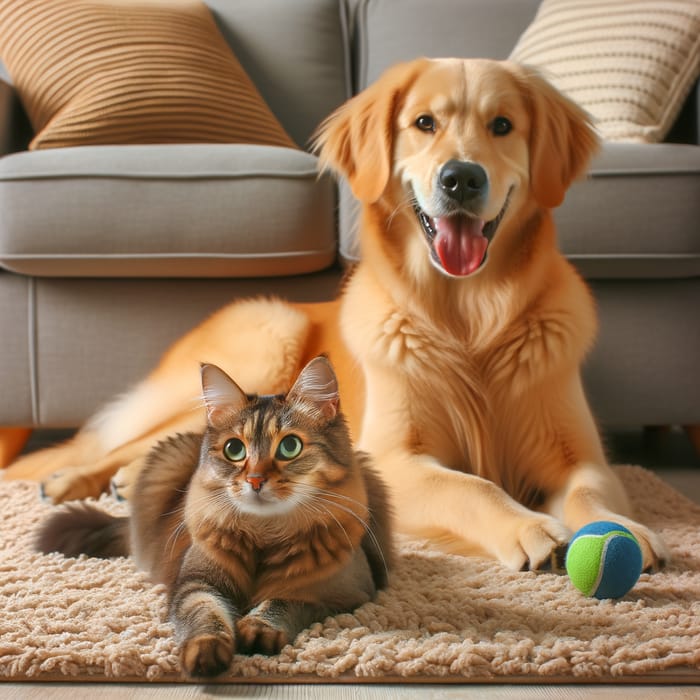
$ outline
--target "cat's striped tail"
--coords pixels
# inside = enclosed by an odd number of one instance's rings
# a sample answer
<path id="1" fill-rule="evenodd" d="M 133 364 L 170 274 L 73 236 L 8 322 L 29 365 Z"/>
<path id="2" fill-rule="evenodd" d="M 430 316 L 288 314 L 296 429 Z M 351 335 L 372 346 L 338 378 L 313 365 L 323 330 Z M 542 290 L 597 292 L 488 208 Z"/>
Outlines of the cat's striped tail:
<path id="1" fill-rule="evenodd" d="M 54 513 L 42 524 L 35 542 L 35 548 L 42 553 L 60 552 L 68 557 L 76 557 L 81 554 L 102 558 L 109 558 L 130 555 L 129 518 L 113 516 L 93 505 L 84 503 L 76 503 L 63 506 Z"/>

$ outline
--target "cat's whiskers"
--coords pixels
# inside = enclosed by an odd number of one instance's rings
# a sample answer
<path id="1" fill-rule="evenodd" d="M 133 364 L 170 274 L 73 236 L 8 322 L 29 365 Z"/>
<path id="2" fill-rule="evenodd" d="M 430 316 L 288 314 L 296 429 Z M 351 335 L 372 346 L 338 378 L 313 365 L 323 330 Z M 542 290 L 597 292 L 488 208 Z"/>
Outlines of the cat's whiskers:
<path id="1" fill-rule="evenodd" d="M 313 505 L 310 501 L 305 500 L 300 503 L 298 511 L 298 515 L 304 519 L 305 529 L 310 531 L 314 526 L 318 524 L 318 517 L 323 514 L 321 510 Z"/>
<path id="2" fill-rule="evenodd" d="M 363 527 L 375 546 L 381 557 L 388 576 L 388 565 L 384 556 L 384 554 L 378 539 L 376 535 L 369 524 L 354 511 L 340 504 L 329 501 L 319 496 L 319 499 L 331 504 L 355 518 Z"/>
<path id="3" fill-rule="evenodd" d="M 317 513 L 321 512 L 325 513 L 331 517 L 336 523 L 345 536 L 346 540 L 347 540 L 350 551 L 354 551 L 355 548 L 347 531 L 345 528 L 335 515 L 329 509 L 324 506 L 314 502 L 314 505 L 318 507 L 314 509 Z M 305 505 L 307 507 L 312 507 L 310 502 L 306 502 Z"/>
<path id="4" fill-rule="evenodd" d="M 302 509 L 300 507 L 300 513 L 306 520 L 307 531 L 310 532 L 322 525 L 328 532 L 330 529 L 330 525 L 322 516 L 327 515 L 334 516 L 325 507 L 310 500 L 304 500 Z M 338 524 L 342 530 L 342 525 L 335 519 Z M 350 543 L 351 549 L 352 544 Z"/>
<path id="5" fill-rule="evenodd" d="M 183 504 L 169 511 L 163 513 L 161 517 L 176 515 L 180 516 L 180 521 L 166 541 L 164 549 L 169 551 L 169 557 L 172 557 L 178 540 L 181 534 L 187 530 L 187 523 L 183 516 L 188 502 L 183 502 Z M 230 499 L 224 494 L 219 491 L 210 493 L 206 493 L 190 501 L 190 506 L 198 507 L 202 505 L 206 508 L 214 508 L 216 513 L 216 507 L 226 504 L 230 507 L 233 505 Z"/>
<path id="6" fill-rule="evenodd" d="M 184 520 L 182 520 L 173 531 L 166 542 L 164 549 L 168 550 L 168 557 L 172 558 L 178 539 L 182 532 L 186 531 L 186 524 Z"/>
<path id="7" fill-rule="evenodd" d="M 380 555 L 385 569 L 388 576 L 389 570 L 388 565 L 378 538 L 370 525 L 353 510 L 340 503 L 334 501 L 328 500 L 328 497 L 342 499 L 363 508 L 367 507 L 359 501 L 348 496 L 315 486 L 294 481 L 292 481 L 301 491 L 313 498 L 315 503 L 322 501 L 343 511 L 355 518 L 364 528 Z M 329 509 L 321 506 L 325 512 L 332 516 L 342 529 L 342 526 Z"/>
<path id="8" fill-rule="evenodd" d="M 306 489 L 306 495 L 312 495 L 320 494 L 326 496 L 330 496 L 347 501 L 363 509 L 367 508 L 365 504 L 358 500 L 343 494 L 328 490 L 314 485 L 292 480 L 289 482 L 302 489 Z"/>
<path id="9" fill-rule="evenodd" d="M 361 523 L 380 555 L 385 569 L 388 575 L 389 572 L 387 563 L 381 546 L 376 534 L 372 529 L 368 522 L 361 518 L 356 512 L 351 509 L 347 508 L 341 504 L 326 500 L 325 502 L 330 503 L 356 518 Z M 363 504 L 355 499 L 347 496 L 316 487 L 311 486 L 316 491 L 327 496 L 331 496 L 337 498 L 341 498 L 356 504 L 364 508 Z"/>
<path id="10" fill-rule="evenodd" d="M 182 510 L 183 516 L 187 509 L 196 509 L 200 513 L 197 517 L 198 520 L 218 520 L 225 517 L 227 520 L 239 513 L 239 507 L 235 500 L 228 495 L 225 490 L 216 490 L 188 500 L 182 505 Z M 216 518 L 212 518 L 210 514 L 215 514 Z"/>

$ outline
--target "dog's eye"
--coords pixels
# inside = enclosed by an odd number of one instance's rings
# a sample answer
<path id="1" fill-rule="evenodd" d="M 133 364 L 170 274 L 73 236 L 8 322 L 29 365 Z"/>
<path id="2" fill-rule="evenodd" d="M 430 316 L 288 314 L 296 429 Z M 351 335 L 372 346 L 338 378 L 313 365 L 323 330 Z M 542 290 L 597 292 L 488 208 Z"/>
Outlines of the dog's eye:
<path id="1" fill-rule="evenodd" d="M 420 130 L 426 132 L 435 132 L 435 124 L 434 120 L 432 116 L 428 114 L 423 114 L 418 117 L 415 122 L 415 126 Z"/>
<path id="2" fill-rule="evenodd" d="M 491 123 L 490 127 L 493 134 L 497 136 L 501 136 L 506 135 L 512 131 L 513 126 L 511 122 L 506 118 L 501 116 L 497 116 Z"/>

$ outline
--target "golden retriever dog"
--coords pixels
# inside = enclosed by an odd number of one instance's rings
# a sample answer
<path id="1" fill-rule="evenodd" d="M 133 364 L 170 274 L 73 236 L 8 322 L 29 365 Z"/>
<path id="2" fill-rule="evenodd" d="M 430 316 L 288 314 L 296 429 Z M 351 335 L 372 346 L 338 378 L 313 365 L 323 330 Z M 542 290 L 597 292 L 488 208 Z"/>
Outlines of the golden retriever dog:
<path id="1" fill-rule="evenodd" d="M 394 67 L 332 114 L 321 126 L 316 140 L 322 167 L 345 177 L 361 206 L 360 240 L 363 256 L 336 303 L 297 306 L 266 299 L 233 302 L 178 341 L 145 380 L 101 411 L 68 443 L 24 457 L 7 471 L 9 476 L 41 479 L 46 496 L 56 501 L 91 495 L 108 486 L 112 475 L 117 490 L 128 490 L 131 475 L 150 448 L 168 433 L 203 428 L 204 414 L 199 398 L 199 362 L 217 363 L 249 392 L 272 393 L 285 391 L 302 365 L 321 351 L 327 353 L 337 370 L 344 409 L 359 447 L 370 453 L 391 489 L 399 530 L 430 538 L 454 552 L 487 555 L 516 570 L 558 567 L 570 533 L 592 520 L 615 520 L 632 530 L 641 544 L 645 569 L 661 566 L 668 555 L 660 537 L 634 520 L 626 494 L 609 466 L 581 384 L 580 365 L 597 332 L 594 302 L 584 282 L 558 250 L 551 209 L 561 203 L 572 180 L 583 175 L 599 143 L 585 114 L 532 70 L 510 62 L 452 59 L 420 59 Z"/>

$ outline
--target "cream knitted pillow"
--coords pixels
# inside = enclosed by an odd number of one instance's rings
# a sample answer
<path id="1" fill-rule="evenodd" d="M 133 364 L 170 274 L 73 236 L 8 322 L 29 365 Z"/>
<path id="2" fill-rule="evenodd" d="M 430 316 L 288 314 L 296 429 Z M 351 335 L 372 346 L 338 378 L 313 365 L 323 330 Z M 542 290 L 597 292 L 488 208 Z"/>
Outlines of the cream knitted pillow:
<path id="1" fill-rule="evenodd" d="M 603 138 L 614 141 L 658 142 L 664 139 L 674 122 L 690 90 L 700 74 L 700 0 L 543 0 L 533 21 L 523 34 L 511 54 L 513 60 L 540 68 L 552 83 L 576 101 L 592 115 Z"/>
<path id="2" fill-rule="evenodd" d="M 295 147 L 221 35 L 206 5 L 200 0 L 0 0 L 0 53 L 36 132 L 29 149 L 102 144 L 131 144 L 185 142 L 234 143 L 238 142 Z"/>

